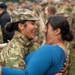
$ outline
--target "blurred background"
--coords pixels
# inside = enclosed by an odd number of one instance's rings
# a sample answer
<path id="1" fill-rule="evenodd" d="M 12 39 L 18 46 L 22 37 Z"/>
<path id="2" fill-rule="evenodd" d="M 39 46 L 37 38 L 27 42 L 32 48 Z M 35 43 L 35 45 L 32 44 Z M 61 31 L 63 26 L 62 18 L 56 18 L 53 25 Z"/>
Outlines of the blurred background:
<path id="1" fill-rule="evenodd" d="M 44 12 L 45 7 L 50 3 L 51 4 L 55 6 L 57 12 L 56 13 L 56 14 L 65 16 L 68 20 L 70 24 L 71 28 L 72 30 L 73 28 L 74 33 L 73 31 L 74 35 L 74 40 L 70 43 L 68 44 L 67 42 L 68 52 L 67 52 L 69 59 L 69 65 L 67 69 L 67 71 L 62 75 L 75 75 L 75 0 L 0 0 L 0 2 L 5 2 L 7 6 L 7 10 L 10 16 L 12 15 L 12 11 L 16 9 L 21 7 L 29 9 L 29 8 L 32 9 L 37 10 L 37 15 L 39 11 L 40 12 L 42 12 L 38 9 L 40 9 Z M 39 32 L 36 33 L 40 39 L 39 40 L 41 41 L 42 37 L 42 33 L 39 28 Z M 2 37 L 1 34 L 2 36 L 1 29 L 0 27 L 0 43 L 2 43 Z M 39 33 L 40 31 L 40 35 Z M 40 43 L 42 42 L 40 42 L 38 42 Z"/>

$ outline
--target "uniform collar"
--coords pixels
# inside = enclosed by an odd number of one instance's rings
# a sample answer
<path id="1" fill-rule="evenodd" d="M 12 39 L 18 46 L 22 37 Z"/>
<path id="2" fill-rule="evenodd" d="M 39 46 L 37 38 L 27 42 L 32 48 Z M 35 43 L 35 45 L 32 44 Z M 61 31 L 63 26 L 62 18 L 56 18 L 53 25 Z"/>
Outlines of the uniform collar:
<path id="1" fill-rule="evenodd" d="M 13 38 L 16 38 L 20 44 L 21 43 L 23 46 L 28 46 L 26 47 L 31 46 L 33 45 L 33 40 L 28 40 L 24 35 L 17 31 L 15 31 L 15 34 Z"/>

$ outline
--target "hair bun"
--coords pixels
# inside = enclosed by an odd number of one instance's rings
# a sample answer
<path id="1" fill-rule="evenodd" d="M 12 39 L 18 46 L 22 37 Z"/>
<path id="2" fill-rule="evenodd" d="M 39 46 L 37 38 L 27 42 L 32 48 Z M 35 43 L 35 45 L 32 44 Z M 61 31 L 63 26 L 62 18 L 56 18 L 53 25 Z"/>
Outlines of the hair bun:
<path id="1" fill-rule="evenodd" d="M 5 29 L 7 33 L 11 33 L 14 29 L 13 28 L 12 22 L 11 24 L 10 22 L 6 24 L 4 29 Z"/>
<path id="2" fill-rule="evenodd" d="M 67 41 L 72 41 L 74 37 L 73 34 L 73 33 L 74 32 L 70 31 L 65 35 L 64 34 L 63 39 Z"/>

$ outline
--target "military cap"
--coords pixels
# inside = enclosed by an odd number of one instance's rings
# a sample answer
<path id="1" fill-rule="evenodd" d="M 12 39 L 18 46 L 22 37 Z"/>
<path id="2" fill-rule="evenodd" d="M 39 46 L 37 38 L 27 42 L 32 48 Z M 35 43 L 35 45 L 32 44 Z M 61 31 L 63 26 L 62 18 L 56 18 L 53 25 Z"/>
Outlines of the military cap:
<path id="1" fill-rule="evenodd" d="M 4 2 L 0 2 L 0 8 L 5 9 L 3 8 L 7 8 L 7 6 Z"/>
<path id="2" fill-rule="evenodd" d="M 36 20 L 34 21 L 39 20 L 36 16 L 35 18 L 35 16 L 32 11 L 31 11 L 27 9 L 17 9 L 15 10 L 14 10 L 12 15 L 11 18 L 11 22 L 16 22 L 22 20 Z"/>
<path id="3" fill-rule="evenodd" d="M 11 22 L 7 23 L 5 26 L 6 31 L 9 30 L 10 33 L 13 29 L 12 27 L 13 25 L 14 27 L 16 23 L 24 20 L 26 21 L 30 20 L 28 21 L 35 21 L 39 20 L 33 13 L 33 12 L 27 9 L 17 9 L 13 11 L 11 17 Z M 8 27 L 9 29 L 7 29 Z M 11 27 L 12 29 L 10 29 Z"/>

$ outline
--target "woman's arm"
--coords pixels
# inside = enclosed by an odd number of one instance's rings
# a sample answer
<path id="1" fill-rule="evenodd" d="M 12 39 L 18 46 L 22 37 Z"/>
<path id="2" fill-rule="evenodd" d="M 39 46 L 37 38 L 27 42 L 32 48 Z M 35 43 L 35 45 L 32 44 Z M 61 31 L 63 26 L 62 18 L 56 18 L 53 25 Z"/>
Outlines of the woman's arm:
<path id="1" fill-rule="evenodd" d="M 0 74 L 5 75 L 25 75 L 24 72 L 24 70 L 18 70 L 5 67 L 2 67 L 2 73 Z"/>
<path id="2" fill-rule="evenodd" d="M 4 67 L 2 67 L 2 75 L 44 75 L 46 71 L 47 71 L 51 64 L 50 52 L 49 54 L 48 50 L 49 52 L 48 47 L 41 47 L 40 49 L 36 51 L 36 53 L 32 56 L 25 69 L 23 70 L 18 70 Z"/>

